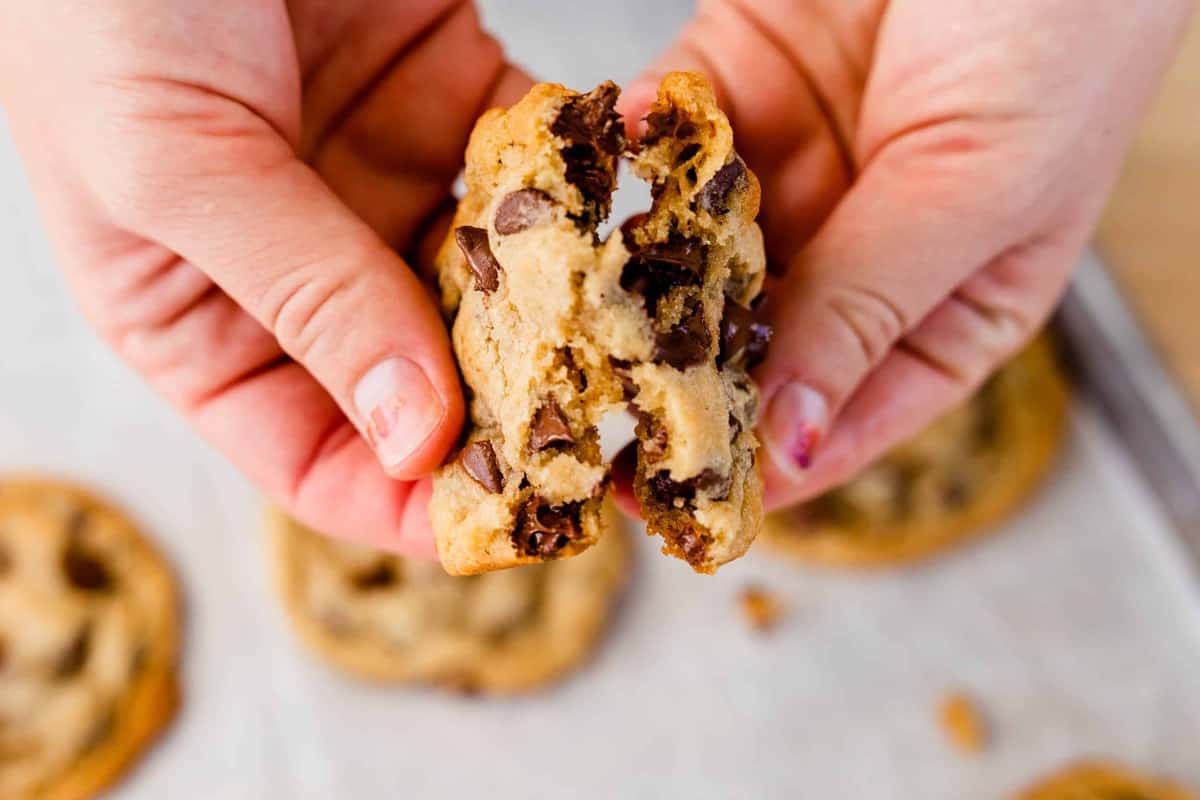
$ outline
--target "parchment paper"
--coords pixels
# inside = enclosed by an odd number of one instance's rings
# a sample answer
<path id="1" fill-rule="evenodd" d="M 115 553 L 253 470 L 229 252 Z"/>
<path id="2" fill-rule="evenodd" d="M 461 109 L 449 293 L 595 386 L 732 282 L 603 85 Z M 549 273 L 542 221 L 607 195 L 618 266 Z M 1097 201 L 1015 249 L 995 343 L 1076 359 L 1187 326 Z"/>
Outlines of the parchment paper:
<path id="1" fill-rule="evenodd" d="M 999 534 L 926 568 L 865 577 L 802 569 L 756 552 L 712 578 L 694 575 L 640 536 L 636 574 L 604 646 L 589 667 L 553 691 L 518 700 L 465 699 L 422 690 L 367 688 L 327 669 L 296 647 L 268 584 L 257 494 L 93 337 L 67 299 L 7 134 L 0 138 L 0 470 L 39 468 L 92 483 L 118 499 L 156 535 L 178 568 L 187 597 L 184 706 L 178 723 L 116 795 L 123 798 L 776 797 L 920 800 L 999 798 L 1067 758 L 1108 754 L 1200 785 L 1200 602 L 1191 568 L 1124 454 L 1085 400 L 1079 406 L 1061 465 L 1043 494 Z M 622 1 L 570 9 L 572 21 L 545 15 L 538 36 L 521 20 L 521 10 L 544 4 L 486 2 L 490 18 L 522 42 L 549 41 L 537 66 L 563 69 L 562 79 L 582 85 L 635 70 L 590 35 L 588 24 L 640 25 L 638 58 L 669 35 L 671 2 L 637 18 Z M 977 696 L 993 730 L 993 744 L 978 758 L 961 757 L 948 747 L 934 718 L 938 697 L 955 687 Z M 750 581 L 782 594 L 791 611 L 774 634 L 749 631 L 737 611 L 736 594 Z"/>

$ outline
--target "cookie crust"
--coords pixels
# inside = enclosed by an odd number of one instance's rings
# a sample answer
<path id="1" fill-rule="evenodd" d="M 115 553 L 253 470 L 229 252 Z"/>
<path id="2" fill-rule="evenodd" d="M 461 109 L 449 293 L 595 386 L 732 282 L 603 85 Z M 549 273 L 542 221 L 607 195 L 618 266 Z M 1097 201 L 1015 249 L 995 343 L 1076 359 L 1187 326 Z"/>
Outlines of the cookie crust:
<path id="1" fill-rule="evenodd" d="M 908 444 L 901 445 L 847 484 L 809 503 L 767 515 L 763 539 L 771 549 L 806 562 L 845 567 L 886 567 L 925 559 L 982 534 L 1010 515 L 1041 485 L 1059 449 L 1067 417 L 1069 390 L 1048 335 L 1044 334 L 1001 370 L 976 396 L 929 427 Z"/>
<path id="2" fill-rule="evenodd" d="M 597 648 L 628 575 L 630 552 L 628 537 L 615 521 L 616 511 L 606 504 L 601 511 L 613 528 L 594 549 L 580 557 L 476 576 L 450 576 L 433 563 L 420 562 L 326 539 L 276 510 L 268 510 L 267 521 L 271 533 L 276 589 L 297 636 L 308 649 L 333 666 L 370 682 L 430 684 L 453 690 L 497 694 L 520 693 L 542 688 L 577 668 Z"/>
<path id="3" fill-rule="evenodd" d="M 179 603 L 175 580 L 162 556 L 123 513 L 85 488 L 55 480 L 25 476 L 0 479 L 0 551 L 5 565 L 0 580 L 0 604 L 14 614 L 13 619 L 0 609 L 0 634 L 6 647 L 0 675 L 0 717 L 19 720 L 8 726 L 0 725 L 0 754 L 7 756 L 0 772 L 0 796 L 71 800 L 93 797 L 117 782 L 172 720 L 180 699 L 176 671 L 180 642 Z"/>

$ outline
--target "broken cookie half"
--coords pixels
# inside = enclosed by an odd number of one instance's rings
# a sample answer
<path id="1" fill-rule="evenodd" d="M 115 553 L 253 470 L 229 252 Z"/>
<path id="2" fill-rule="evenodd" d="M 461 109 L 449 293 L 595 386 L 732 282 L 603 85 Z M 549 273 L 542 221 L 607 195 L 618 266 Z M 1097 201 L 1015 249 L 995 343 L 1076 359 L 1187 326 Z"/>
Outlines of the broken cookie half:
<path id="1" fill-rule="evenodd" d="M 601 454 L 597 424 L 611 411 L 627 407 L 638 418 L 635 490 L 650 532 L 664 538 L 664 551 L 685 559 L 696 571 L 709 572 L 746 551 L 762 524 L 762 484 L 755 464 L 757 389 L 746 372 L 763 358 L 770 332 L 753 314 L 762 288 L 765 259 L 757 216 L 759 183 L 734 151 L 732 132 L 706 81 L 699 74 L 675 73 L 663 80 L 636 155 L 632 155 L 615 105 L 620 90 L 610 82 L 582 95 L 556 85 L 540 84 L 510 110 L 491 110 L 481 118 L 468 145 L 465 195 L 438 261 L 443 304 L 452 321 L 453 343 L 470 396 L 470 421 L 464 447 L 435 477 L 430 513 L 443 566 L 453 574 L 469 574 L 578 554 L 603 534 L 602 503 L 610 471 Z M 630 156 L 634 173 L 651 184 L 652 206 L 602 241 L 596 227 L 609 215 L 619 162 Z"/>

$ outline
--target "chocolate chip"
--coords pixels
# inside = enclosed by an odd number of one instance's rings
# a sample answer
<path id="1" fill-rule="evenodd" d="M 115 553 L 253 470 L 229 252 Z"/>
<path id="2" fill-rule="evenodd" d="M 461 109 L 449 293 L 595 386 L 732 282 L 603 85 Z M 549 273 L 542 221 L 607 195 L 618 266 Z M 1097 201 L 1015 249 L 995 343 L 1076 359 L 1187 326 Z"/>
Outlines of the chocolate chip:
<path id="1" fill-rule="evenodd" d="M 653 111 L 645 117 L 646 131 L 640 142 L 644 146 L 652 146 L 666 137 L 685 139 L 695 135 L 697 129 L 694 123 L 690 120 L 676 106 L 671 106 L 665 110 Z"/>
<path id="2" fill-rule="evenodd" d="M 357 590 L 366 591 L 387 588 L 394 585 L 397 581 L 398 577 L 394 566 L 386 560 L 380 560 L 369 568 L 361 570 L 350 576 L 350 582 Z"/>
<path id="3" fill-rule="evenodd" d="M 466 259 L 475 279 L 475 288 L 486 293 L 494 292 L 499 287 L 499 275 L 502 270 L 490 247 L 487 231 L 483 228 L 464 226 L 455 230 L 455 241 Z"/>
<path id="4" fill-rule="evenodd" d="M 531 424 L 530 439 L 530 448 L 535 452 L 540 452 L 549 448 L 573 445 L 576 441 L 572 435 L 566 418 L 556 399 L 550 398 L 548 402 L 537 411 Z"/>
<path id="5" fill-rule="evenodd" d="M 772 332 L 770 326 L 756 321 L 754 313 L 736 302 L 726 298 L 720 329 L 721 338 L 720 359 L 721 364 L 743 362 L 746 369 L 751 369 L 765 358 Z"/>
<path id="6" fill-rule="evenodd" d="M 698 490 L 706 492 L 714 500 L 720 501 L 728 498 L 732 485 L 732 476 L 710 469 L 706 469 L 697 475 L 682 482 L 673 480 L 667 471 L 661 471 L 652 476 L 649 480 L 650 489 L 656 500 L 665 505 L 672 505 L 677 498 L 687 502 L 693 501 Z"/>
<path id="7" fill-rule="evenodd" d="M 67 647 L 59 656 L 54 667 L 54 677 L 61 680 L 70 678 L 78 674 L 82 669 L 90 654 L 92 629 L 90 624 L 84 624 L 78 630 Z"/>
<path id="8" fill-rule="evenodd" d="M 495 494 L 503 493 L 504 481 L 492 443 L 486 439 L 468 443 L 462 450 L 459 459 L 466 473 L 489 492 Z"/>
<path id="9" fill-rule="evenodd" d="M 733 160 L 721 168 L 708 182 L 701 191 L 699 199 L 699 204 L 702 209 L 715 216 L 726 214 L 730 209 L 729 199 L 732 193 L 736 190 L 745 188 L 748 184 L 746 167 L 739 157 L 735 155 Z"/>
<path id="10" fill-rule="evenodd" d="M 653 244 L 642 247 L 636 245 L 631 238 L 625 238 L 625 246 L 631 253 L 631 258 L 623 267 L 619 285 L 627 291 L 642 296 L 646 310 L 652 316 L 657 316 L 659 301 L 675 286 L 691 286 L 700 284 L 707 257 L 706 247 L 697 239 L 685 237 L 675 234 L 666 242 Z"/>
<path id="11" fill-rule="evenodd" d="M 529 499 L 519 512 L 516 526 L 512 535 L 512 541 L 519 553 L 529 556 L 549 557 L 556 554 L 581 535 L 580 503 L 574 502 L 555 507 L 548 504 L 539 497 L 534 496 Z"/>
<path id="12" fill-rule="evenodd" d="M 77 542 L 70 542 L 64 550 L 61 559 L 61 568 L 68 581 L 74 588 L 89 592 L 109 592 L 113 587 L 114 580 L 107 566 L 93 554 L 89 553 Z"/>
<path id="13" fill-rule="evenodd" d="M 538 189 L 524 189 L 508 194 L 501 202 L 497 209 L 494 220 L 494 225 L 497 233 L 505 236 L 520 233 L 532 227 L 543 224 L 551 219 L 555 203 L 548 195 Z"/>
<path id="14" fill-rule="evenodd" d="M 702 305 L 695 303 L 684 318 L 670 330 L 656 333 L 653 358 L 656 363 L 664 363 L 681 370 L 708 360 L 711 337 L 704 317 Z"/>

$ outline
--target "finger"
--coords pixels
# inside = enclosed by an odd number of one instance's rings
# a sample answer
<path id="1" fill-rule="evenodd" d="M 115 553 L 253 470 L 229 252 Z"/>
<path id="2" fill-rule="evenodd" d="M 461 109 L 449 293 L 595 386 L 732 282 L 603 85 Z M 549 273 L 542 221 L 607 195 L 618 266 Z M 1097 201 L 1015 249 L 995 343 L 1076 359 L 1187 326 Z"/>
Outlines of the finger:
<path id="1" fill-rule="evenodd" d="M 808 10 L 795 11 L 769 19 L 754 11 L 757 6 L 749 3 L 708 3 L 652 67 L 624 90 L 620 104 L 631 136 L 636 136 L 663 76 L 673 70 L 699 71 L 708 77 L 734 128 L 738 151 L 759 177 L 763 193 L 761 218 L 771 262 L 786 264 L 809 239 L 848 187 L 854 171 L 849 145 L 859 84 L 856 67 L 839 56 L 829 29 Z M 806 42 L 803 53 L 793 42 Z"/>
<path id="2" fill-rule="evenodd" d="M 368 436 L 382 465 L 393 477 L 408 478 L 427 473 L 440 462 L 456 438 L 464 415 L 457 377 L 442 321 L 418 279 L 363 222 L 341 203 L 313 171 L 294 157 L 289 146 L 242 106 L 207 96 L 190 101 L 204 105 L 206 115 L 221 117 L 238 134 L 212 137 L 185 124 L 146 122 L 119 143 L 126 166 L 106 185 L 110 212 L 122 227 L 155 241 L 197 265 L 277 339 L 285 352 L 306 368 L 332 396 L 359 431 Z M 132 187 L 124 175 L 140 176 Z M 260 413 L 275 413 L 270 403 Z"/>
<path id="3" fill-rule="evenodd" d="M 763 429 L 768 506 L 773 508 L 807 499 L 841 482 L 969 396 L 995 368 L 1014 354 L 1043 323 L 1055 304 L 1084 245 L 1083 231 L 1071 231 L 1058 238 L 1010 250 L 966 280 L 899 340 L 874 367 L 866 371 L 842 404 L 834 406 L 812 386 L 832 386 L 829 380 L 822 382 L 822 368 L 837 372 L 832 350 L 814 358 L 817 367 L 806 370 L 798 391 L 795 383 L 785 383 L 770 399 Z M 799 371 L 804 355 L 787 352 L 773 369 Z M 861 362 L 865 359 L 861 342 L 845 343 L 847 351 Z M 803 435 L 795 430 L 805 424 L 810 426 Z M 829 430 L 830 408 L 837 409 Z M 796 397 L 807 398 L 804 403 L 794 403 Z"/>
<path id="4" fill-rule="evenodd" d="M 640 504 L 636 498 L 633 487 L 634 478 L 637 464 L 637 442 L 631 442 L 619 451 L 614 458 L 612 464 L 612 496 L 618 508 L 632 519 L 641 519 L 641 511 Z"/>
<path id="5" fill-rule="evenodd" d="M 451 185 L 461 170 L 467 139 L 477 117 L 489 107 L 514 103 L 532 83 L 524 73 L 507 63 L 497 42 L 481 30 L 474 4 L 461 3 L 450 13 L 441 17 L 416 41 L 408 44 L 403 58 L 394 62 L 340 113 L 307 155 L 307 159 L 346 205 L 393 247 L 404 252 L 450 194 Z M 470 59 L 458 56 L 470 52 Z"/>

